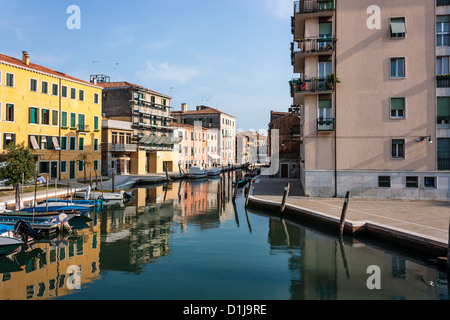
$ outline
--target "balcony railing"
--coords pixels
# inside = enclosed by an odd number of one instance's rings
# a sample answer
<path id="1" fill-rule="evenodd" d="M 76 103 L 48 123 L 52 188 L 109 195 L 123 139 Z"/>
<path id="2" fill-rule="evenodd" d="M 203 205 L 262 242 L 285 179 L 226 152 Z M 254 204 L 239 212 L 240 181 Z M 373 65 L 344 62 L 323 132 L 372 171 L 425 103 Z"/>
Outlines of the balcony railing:
<path id="1" fill-rule="evenodd" d="M 299 53 L 328 53 L 330 54 L 334 52 L 335 44 L 336 40 L 333 36 L 325 38 L 316 38 L 318 37 L 305 39 L 295 41 L 295 42 L 291 43 L 291 50 L 292 54 Z"/>
<path id="2" fill-rule="evenodd" d="M 305 78 L 307 79 L 293 79 L 290 83 L 291 93 L 291 97 L 294 97 L 295 93 L 330 93 L 334 91 L 334 85 L 329 83 L 325 79 L 309 78 L 311 79 Z"/>
<path id="3" fill-rule="evenodd" d="M 439 117 L 438 115 L 437 120 L 437 129 L 450 129 L 450 118 L 448 117 Z"/>
<path id="4" fill-rule="evenodd" d="M 326 1 L 322 0 L 301 0 L 299 1 L 295 1 L 294 4 L 294 13 L 296 14 L 311 13 L 325 11 L 333 11 L 335 8 L 335 1 L 333 0 Z"/>
<path id="5" fill-rule="evenodd" d="M 84 133 L 86 133 L 90 131 L 89 125 L 82 124 L 78 124 L 76 127 L 77 132 Z"/>
<path id="6" fill-rule="evenodd" d="M 437 6 L 450 5 L 450 0 L 437 0 L 436 3 Z"/>
<path id="7" fill-rule="evenodd" d="M 450 75 L 438 75 L 436 76 L 437 82 L 437 88 L 449 88 L 450 86 Z"/>
<path id="8" fill-rule="evenodd" d="M 109 149 L 110 151 L 123 152 L 136 152 L 137 150 L 137 144 L 109 144 Z"/>
<path id="9" fill-rule="evenodd" d="M 334 129 L 335 118 L 320 118 L 318 119 L 317 120 L 317 130 L 320 131 L 333 131 Z"/>

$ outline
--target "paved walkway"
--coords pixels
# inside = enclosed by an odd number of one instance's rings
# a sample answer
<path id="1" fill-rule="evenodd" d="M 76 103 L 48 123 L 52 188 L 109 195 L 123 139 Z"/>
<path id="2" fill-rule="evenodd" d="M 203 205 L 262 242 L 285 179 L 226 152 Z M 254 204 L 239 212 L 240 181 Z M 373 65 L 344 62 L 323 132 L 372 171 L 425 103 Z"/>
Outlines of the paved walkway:
<path id="1" fill-rule="evenodd" d="M 450 207 L 450 202 L 440 201 L 404 200 L 376 199 L 370 200 L 366 199 L 350 198 L 346 216 L 346 221 L 350 221 L 362 224 L 368 222 L 372 222 L 378 225 L 382 225 L 393 230 L 399 230 L 411 235 L 419 237 L 425 241 L 430 240 L 439 242 L 443 245 L 448 243 L 449 235 Z M 298 179 L 277 179 L 260 176 L 255 181 L 252 196 L 257 199 L 262 199 L 281 203 L 285 186 L 289 181 L 290 185 L 290 192 L 287 200 L 287 204 L 302 208 L 308 211 L 325 214 L 340 219 L 344 202 L 344 198 L 326 198 L 304 197 L 302 188 Z"/>

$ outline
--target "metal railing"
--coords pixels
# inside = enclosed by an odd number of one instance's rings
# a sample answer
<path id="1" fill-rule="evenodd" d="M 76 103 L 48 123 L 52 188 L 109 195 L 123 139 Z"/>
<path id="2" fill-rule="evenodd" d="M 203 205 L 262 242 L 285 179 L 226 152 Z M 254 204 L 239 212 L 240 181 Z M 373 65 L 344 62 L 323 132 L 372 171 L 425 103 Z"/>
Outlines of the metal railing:
<path id="1" fill-rule="evenodd" d="M 89 132 L 90 130 L 90 129 L 89 125 L 82 124 L 78 124 L 76 127 L 77 132 Z"/>
<path id="2" fill-rule="evenodd" d="M 317 130 L 320 131 L 332 131 L 334 130 L 334 126 L 335 120 L 334 118 L 318 118 L 317 121 Z"/>
<path id="3" fill-rule="evenodd" d="M 327 38 L 319 38 L 317 37 L 297 40 L 291 44 L 291 51 L 293 54 L 298 53 L 308 53 L 315 52 L 319 53 L 323 52 L 332 54 L 334 51 L 336 39 L 332 36 Z"/>
<path id="4" fill-rule="evenodd" d="M 109 149 L 110 151 L 123 152 L 136 152 L 137 150 L 137 144 L 109 144 Z"/>
<path id="5" fill-rule="evenodd" d="M 436 3 L 437 6 L 450 5 L 450 0 L 437 0 Z"/>
<path id="6" fill-rule="evenodd" d="M 335 1 L 333 0 L 328 1 L 310 0 L 302 0 L 298 1 L 294 1 L 294 14 L 310 13 L 324 11 L 333 11 L 335 8 Z"/>
<path id="7" fill-rule="evenodd" d="M 438 75 L 436 76 L 437 82 L 437 88 L 449 88 L 450 86 L 450 75 Z"/>
<path id="8" fill-rule="evenodd" d="M 333 92 L 334 88 L 331 84 L 327 83 L 326 79 L 309 78 L 311 79 L 305 78 L 307 79 L 294 79 L 290 81 L 291 97 L 294 97 L 294 93 L 322 93 L 320 92 L 326 93 Z"/>

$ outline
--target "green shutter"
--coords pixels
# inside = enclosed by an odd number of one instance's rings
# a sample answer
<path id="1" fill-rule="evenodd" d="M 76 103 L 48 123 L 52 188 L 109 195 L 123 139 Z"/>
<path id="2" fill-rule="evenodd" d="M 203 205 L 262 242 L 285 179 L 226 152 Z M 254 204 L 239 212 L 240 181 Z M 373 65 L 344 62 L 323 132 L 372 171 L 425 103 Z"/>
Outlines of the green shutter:
<path id="1" fill-rule="evenodd" d="M 443 15 L 441 16 L 437 16 L 436 21 L 438 23 L 443 23 L 450 22 L 450 15 Z"/>
<path id="2" fill-rule="evenodd" d="M 99 125 L 98 121 L 99 123 L 99 118 L 96 116 L 94 116 L 94 130 L 98 130 L 99 129 Z"/>
<path id="3" fill-rule="evenodd" d="M 405 20 L 404 18 L 392 18 L 391 21 L 390 26 L 391 24 L 391 33 L 393 34 L 402 33 L 406 33 L 406 29 Z"/>
<path id="4" fill-rule="evenodd" d="M 76 126 L 76 115 L 75 113 L 71 113 L 70 116 L 70 126 L 71 128 L 75 128 Z"/>
<path id="5" fill-rule="evenodd" d="M 322 108 L 329 108 L 333 107 L 331 105 L 331 100 L 319 100 L 319 106 L 317 107 Z"/>
<path id="6" fill-rule="evenodd" d="M 64 112 L 62 112 L 61 121 L 61 126 L 63 127 L 67 127 L 67 112 L 62 111 Z"/>
<path id="7" fill-rule="evenodd" d="M 437 100 L 437 116 L 440 117 L 450 117 L 450 97 L 438 97 Z"/>
<path id="8" fill-rule="evenodd" d="M 332 33 L 332 23 L 330 22 L 322 22 L 320 23 L 319 24 L 319 35 L 331 35 Z"/>
<path id="9" fill-rule="evenodd" d="M 405 108 L 405 99 L 403 98 L 391 98 L 391 110 L 404 110 Z"/>

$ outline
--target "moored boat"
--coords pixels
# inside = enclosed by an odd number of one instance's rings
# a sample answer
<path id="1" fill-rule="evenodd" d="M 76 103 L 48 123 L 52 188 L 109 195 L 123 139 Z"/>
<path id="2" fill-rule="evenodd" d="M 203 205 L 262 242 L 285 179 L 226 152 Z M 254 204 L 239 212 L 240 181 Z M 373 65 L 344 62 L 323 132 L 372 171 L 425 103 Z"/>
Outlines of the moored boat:
<path id="1" fill-rule="evenodd" d="M 198 166 L 194 166 L 190 168 L 188 173 L 186 175 L 187 178 L 192 179 L 196 179 L 205 178 L 208 176 L 208 172 L 207 170 L 203 170 L 202 167 Z"/>
<path id="2" fill-rule="evenodd" d="M 85 200 L 83 199 L 64 199 L 53 198 L 49 199 L 43 200 L 44 202 L 53 203 L 67 204 L 84 205 L 91 205 L 97 207 L 103 206 L 102 205 L 102 200 L 100 199 Z"/>
<path id="3" fill-rule="evenodd" d="M 216 167 L 217 168 L 211 168 L 207 170 L 207 175 L 210 176 L 216 176 L 220 175 L 222 170 L 221 169 Z"/>
<path id="4" fill-rule="evenodd" d="M 18 250 L 23 243 L 24 245 L 24 242 L 19 239 L 12 237 L 6 237 L 0 236 L 0 255 L 8 255 Z"/>

